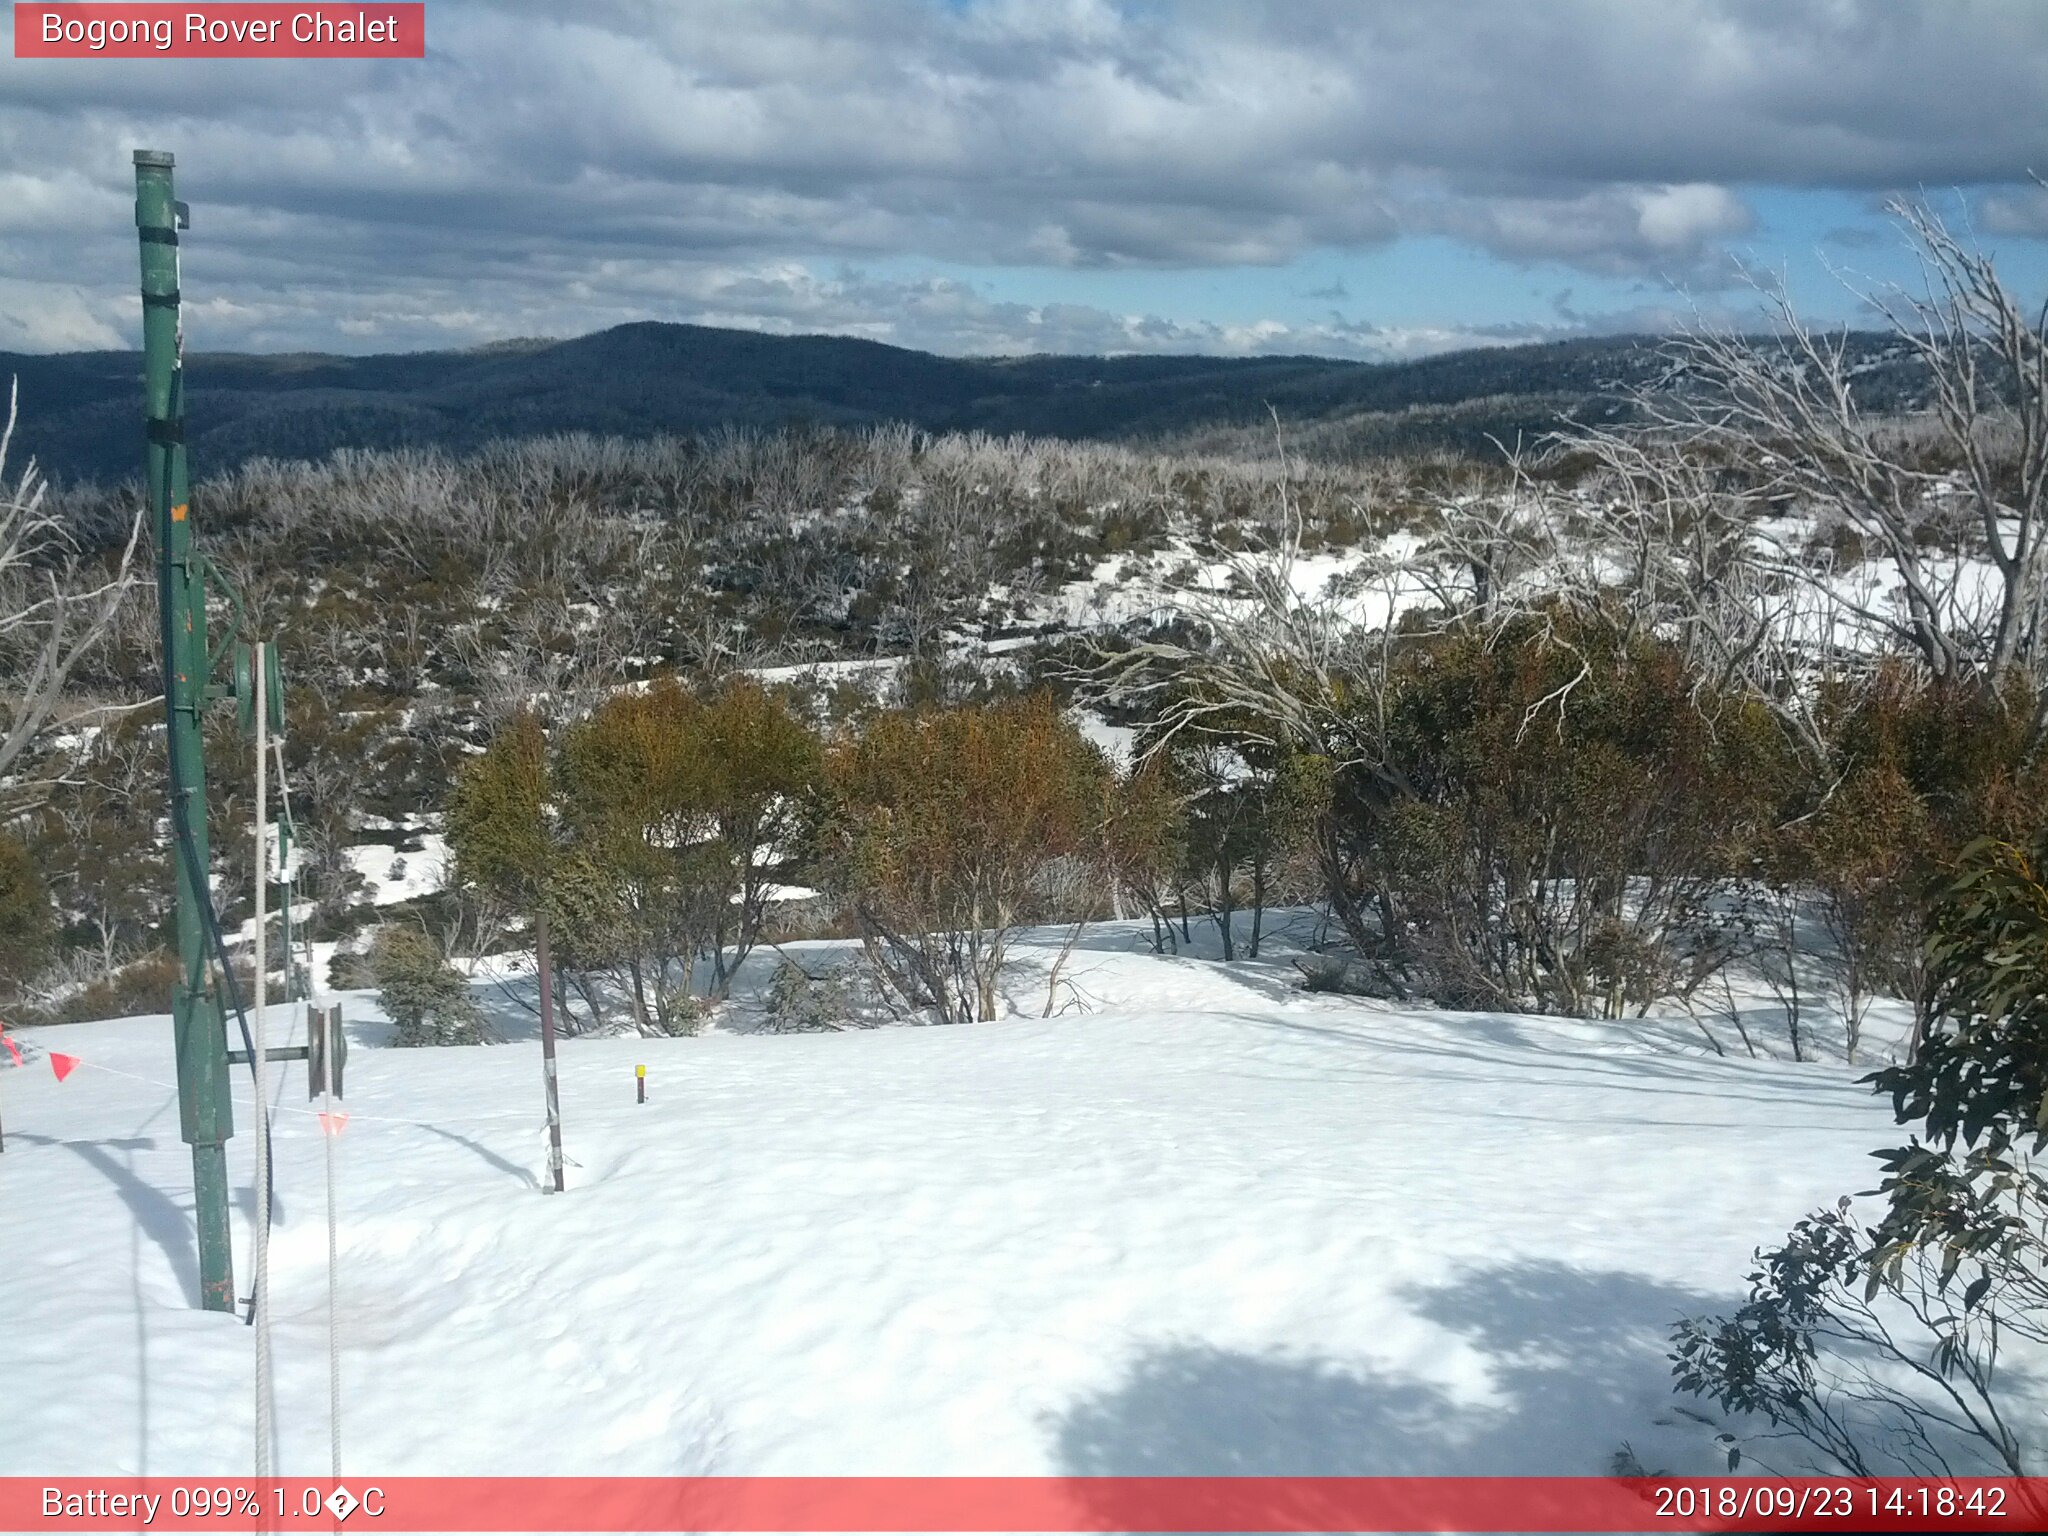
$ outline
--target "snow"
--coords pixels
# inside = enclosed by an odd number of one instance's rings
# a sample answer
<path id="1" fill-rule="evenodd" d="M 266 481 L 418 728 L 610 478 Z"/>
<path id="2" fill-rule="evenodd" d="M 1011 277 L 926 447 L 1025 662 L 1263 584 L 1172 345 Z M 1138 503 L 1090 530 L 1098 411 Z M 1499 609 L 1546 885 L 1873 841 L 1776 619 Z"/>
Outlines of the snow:
<path id="1" fill-rule="evenodd" d="M 377 906 L 395 905 L 430 894 L 444 887 L 449 860 L 449 851 L 444 834 L 437 832 L 414 832 L 411 837 L 419 846 L 405 852 L 384 844 L 353 845 L 344 851 L 347 861 L 364 882 L 367 889 L 366 900 Z"/>
<path id="2" fill-rule="evenodd" d="M 570 1193 L 543 1196 L 539 1059 L 530 1037 L 476 1049 L 389 1050 L 372 1001 L 350 994 L 349 1124 L 338 1139 L 345 1464 L 397 1473 L 1600 1472 L 1623 1439 L 1649 1464 L 1708 1473 L 1717 1424 L 1673 1412 L 1663 1335 L 1675 1317 L 1732 1302 L 1752 1248 L 1841 1191 L 1863 1187 L 1889 1119 L 1848 1067 L 1706 1057 L 1686 1022 L 1609 1023 L 1409 1011 L 1294 991 L 1283 957 L 1233 964 L 1144 953 L 1136 925 L 1102 924 L 1071 964 L 1086 1014 L 817 1035 L 565 1040 L 560 1059 Z M 0 1159 L 0 1375 L 19 1404 L 0 1450 L 5 1474 L 231 1473 L 249 1459 L 251 1338 L 237 1319 L 196 1311 L 189 1158 L 179 1139 L 167 1020 L 158 1017 L 26 1031 L 28 1066 L 0 1070 L 8 1149 Z M 278 1067 L 274 1298 L 280 1466 L 326 1465 L 325 1243 L 320 1138 L 295 1062 Z M 237 1080 L 238 1255 L 246 1281 L 251 1122 L 245 1076 Z M 1023 1015 L 1042 1010 L 1044 983 L 1028 973 L 1010 999 Z M 40 1057 L 53 1048 L 87 1063 L 60 1085 Z M 633 1066 L 645 1062 L 651 1102 L 634 1104 Z"/>
<path id="3" fill-rule="evenodd" d="M 1083 737 L 1097 747 L 1109 762 L 1121 771 L 1129 768 L 1136 752 L 1136 730 L 1132 727 L 1113 724 L 1094 710 L 1079 707 L 1071 709 L 1068 714 Z"/>

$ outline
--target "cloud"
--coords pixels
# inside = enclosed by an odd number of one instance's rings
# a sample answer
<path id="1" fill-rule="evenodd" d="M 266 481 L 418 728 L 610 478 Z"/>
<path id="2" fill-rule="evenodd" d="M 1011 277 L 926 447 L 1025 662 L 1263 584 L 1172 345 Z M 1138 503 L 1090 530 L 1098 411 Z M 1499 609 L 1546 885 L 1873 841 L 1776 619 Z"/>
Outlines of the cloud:
<path id="1" fill-rule="evenodd" d="M 124 335 L 88 295 L 75 288 L 45 283 L 31 283 L 0 277 L 0 350 L 39 352 L 112 349 L 124 346 Z"/>
<path id="2" fill-rule="evenodd" d="M 2030 237 L 2048 237 L 2048 187 L 2033 185 L 2009 191 L 1987 195 L 1980 203 L 1978 217 L 1981 227 L 1990 234 Z"/>
<path id="3" fill-rule="evenodd" d="M 2048 5 L 1671 0 L 1482 0 L 1452 8 L 1389 0 L 1292 0 L 1285 6 L 1092 0 L 692 0 L 590 0 L 580 4 L 436 3 L 427 60 L 295 63 L 0 61 L 0 249 L 10 270 L 64 285 L 10 309 L 14 337 L 128 333 L 132 266 L 127 149 L 172 147 L 197 214 L 190 287 L 236 299 L 207 318 L 223 345 L 422 345 L 666 313 L 770 326 L 844 324 L 952 351 L 1125 328 L 1138 344 L 1261 346 L 1269 333 L 1344 348 L 1347 321 L 1227 325 L 1192 315 L 1078 319 L 1056 305 L 1031 320 L 911 282 L 885 287 L 817 275 L 893 262 L 1117 271 L 1268 267 L 1320 251 L 1362 252 L 1413 236 L 1444 236 L 1503 261 L 1710 290 L 1730 281 L 1729 248 L 1756 231 L 1745 188 L 1978 188 L 1986 229 L 2039 235 L 2048 224 L 2022 174 L 2037 149 L 2038 83 L 2048 66 Z M 1445 323 L 1413 331 L 1466 336 L 1444 294 Z"/>
<path id="4" fill-rule="evenodd" d="M 1598 274 L 1632 275 L 1645 273 L 1718 285 L 1730 276 L 1722 241 L 1751 231 L 1756 221 L 1745 203 L 1726 188 L 1704 182 L 1645 188 L 1603 188 L 1568 197 L 1505 196 L 1486 199 L 1447 200 L 1418 212 L 1418 221 L 1433 232 L 1456 235 L 1513 260 L 1558 262 Z"/>

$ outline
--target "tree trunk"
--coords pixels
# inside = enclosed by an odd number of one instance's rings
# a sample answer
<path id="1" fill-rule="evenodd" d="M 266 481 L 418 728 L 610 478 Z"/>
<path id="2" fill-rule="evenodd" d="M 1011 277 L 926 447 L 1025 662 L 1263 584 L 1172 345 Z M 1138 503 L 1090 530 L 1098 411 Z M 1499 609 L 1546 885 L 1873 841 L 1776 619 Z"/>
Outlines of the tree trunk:
<path id="1" fill-rule="evenodd" d="M 1232 868 L 1227 862 L 1219 862 L 1217 867 L 1218 883 L 1218 897 L 1216 919 L 1222 939 L 1223 960 L 1230 962 L 1236 958 L 1232 928 L 1233 911 L 1231 882 Z"/>
<path id="2" fill-rule="evenodd" d="M 1253 920 L 1248 953 L 1250 958 L 1258 958 L 1261 944 L 1263 912 L 1265 901 L 1266 865 L 1263 856 L 1253 860 Z"/>

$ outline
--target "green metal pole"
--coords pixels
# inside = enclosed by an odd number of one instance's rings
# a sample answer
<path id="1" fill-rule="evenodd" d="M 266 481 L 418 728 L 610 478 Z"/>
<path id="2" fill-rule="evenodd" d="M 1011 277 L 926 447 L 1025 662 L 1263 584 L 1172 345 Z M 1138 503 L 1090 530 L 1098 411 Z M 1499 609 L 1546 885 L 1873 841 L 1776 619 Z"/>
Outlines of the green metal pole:
<path id="1" fill-rule="evenodd" d="M 178 206 L 173 198 L 172 154 L 139 150 L 134 153 L 141 263 L 147 432 L 147 482 L 158 553 L 158 588 L 165 647 L 166 712 L 180 977 L 173 994 L 173 1020 L 182 1137 L 192 1148 L 202 1307 L 232 1312 L 234 1303 L 225 1143 L 232 1131 L 223 1007 L 208 968 L 208 844 L 200 714 L 207 697 L 208 673 L 204 570 L 193 556 L 183 429 L 181 333 L 179 315 Z"/>

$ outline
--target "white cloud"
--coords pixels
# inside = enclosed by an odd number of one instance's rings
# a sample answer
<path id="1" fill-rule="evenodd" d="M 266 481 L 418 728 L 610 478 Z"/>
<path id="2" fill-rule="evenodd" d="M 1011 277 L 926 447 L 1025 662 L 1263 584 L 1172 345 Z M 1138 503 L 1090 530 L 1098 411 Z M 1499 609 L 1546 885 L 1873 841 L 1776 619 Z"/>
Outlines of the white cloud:
<path id="1" fill-rule="evenodd" d="M 15 321 L 14 336 L 68 334 L 132 287 L 127 149 L 173 147 L 202 224 L 191 250 L 196 289 L 233 287 L 248 313 L 215 315 L 222 345 L 304 344 L 350 336 L 423 346 L 460 334 L 533 333 L 541 317 L 602 323 L 654 313 L 730 315 L 761 326 L 799 324 L 806 281 L 777 282 L 775 271 L 908 258 L 959 266 L 1176 269 L 1281 264 L 1312 250 L 1360 251 L 1411 234 L 1443 235 L 1502 258 L 1710 289 L 1729 280 L 1727 249 L 1755 224 L 1741 186 L 1982 188 L 1986 229 L 2022 234 L 2048 228 L 2022 172 L 2038 153 L 2038 83 L 2048 65 L 2048 5 L 1836 2 L 1795 7 L 1759 0 L 1481 0 L 1451 8 L 1394 0 L 1116 4 L 1108 0 L 692 0 L 594 0 L 576 5 L 436 4 L 428 60 L 297 64 L 0 61 L 0 231 L 13 273 L 39 273 L 76 291 L 32 305 L 75 321 Z M 954 352 L 1067 327 L 982 314 L 909 285 L 887 295 L 873 285 L 847 325 L 884 326 Z M 1174 317 L 1191 345 L 1259 345 L 1258 332 Z"/>
<path id="2" fill-rule="evenodd" d="M 104 311 L 106 306 L 76 288 L 0 277 L 0 350 L 35 352 L 115 349 L 128 343 Z"/>
<path id="3" fill-rule="evenodd" d="M 1705 243 L 1748 232 L 1755 222 L 1747 205 L 1724 187 L 1703 183 L 1688 183 L 1636 193 L 1637 227 L 1644 239 L 1655 249 L 1686 252 L 1696 250 Z"/>
<path id="4" fill-rule="evenodd" d="M 2048 187 L 2034 185 L 1995 194 L 1983 198 L 1979 209 L 1979 222 L 1985 231 L 1993 234 L 2040 238 L 2048 236 Z"/>

